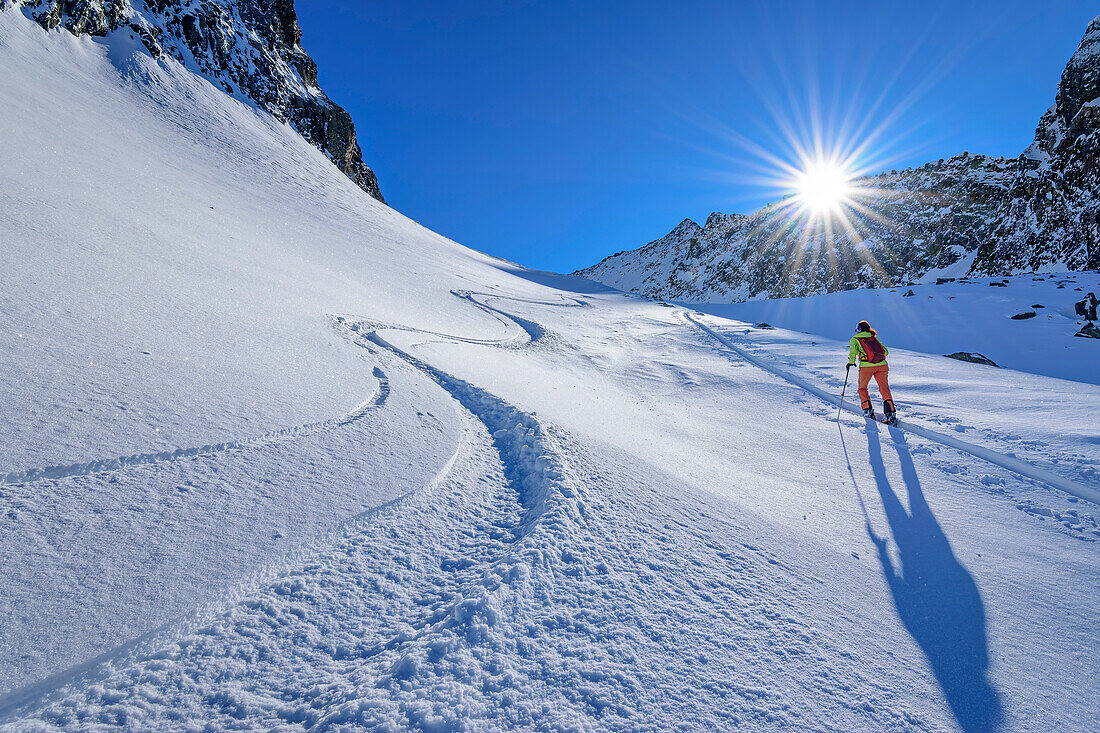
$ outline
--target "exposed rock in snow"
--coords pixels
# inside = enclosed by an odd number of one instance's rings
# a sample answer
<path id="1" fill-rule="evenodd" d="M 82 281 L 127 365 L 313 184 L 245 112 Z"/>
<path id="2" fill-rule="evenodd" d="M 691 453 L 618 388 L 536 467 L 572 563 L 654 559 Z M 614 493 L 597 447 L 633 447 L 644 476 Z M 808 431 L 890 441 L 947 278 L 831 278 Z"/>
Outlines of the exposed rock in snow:
<path id="1" fill-rule="evenodd" d="M 712 214 L 703 228 L 687 220 L 671 233 L 639 249 L 614 255 L 578 273 L 617 288 L 653 297 L 698 302 L 732 302 L 764 297 L 793 297 L 866 287 L 898 286 L 937 275 L 1010 274 L 1053 268 L 1075 270 L 1100 268 L 1100 178 L 1095 163 L 1100 157 L 1100 16 L 1091 22 L 1081 43 L 1062 75 L 1054 105 L 1041 117 L 1034 141 L 1016 160 L 964 154 L 911 169 L 885 172 L 856 181 L 858 205 L 846 211 L 853 227 L 810 227 L 782 203 L 771 204 L 748 216 Z"/>
<path id="2" fill-rule="evenodd" d="M 954 352 L 945 356 L 962 361 L 998 367 L 994 361 L 979 353 L 975 352 Z"/>
<path id="3" fill-rule="evenodd" d="M 384 202 L 374 172 L 364 163 L 351 117 L 344 109 L 332 102 L 318 86 L 316 64 L 300 45 L 301 32 L 292 0 L 148 0 L 135 6 L 127 0 L 14 0 L 14 4 L 48 30 L 61 26 L 76 35 L 107 36 L 122 32 L 139 39 L 154 57 L 171 56 L 238 98 L 249 100 L 299 132 L 372 197 Z"/>

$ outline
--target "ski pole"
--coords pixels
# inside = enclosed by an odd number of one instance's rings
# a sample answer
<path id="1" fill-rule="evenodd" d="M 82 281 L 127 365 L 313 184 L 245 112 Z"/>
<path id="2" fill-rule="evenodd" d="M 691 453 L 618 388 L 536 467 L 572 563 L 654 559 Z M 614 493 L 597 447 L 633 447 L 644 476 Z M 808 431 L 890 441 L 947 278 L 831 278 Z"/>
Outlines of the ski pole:
<path id="1" fill-rule="evenodd" d="M 839 422 L 841 411 L 843 407 L 846 388 L 852 364 L 847 364 L 845 377 L 844 384 L 841 395 L 840 403 L 838 407 L 837 420 Z"/>

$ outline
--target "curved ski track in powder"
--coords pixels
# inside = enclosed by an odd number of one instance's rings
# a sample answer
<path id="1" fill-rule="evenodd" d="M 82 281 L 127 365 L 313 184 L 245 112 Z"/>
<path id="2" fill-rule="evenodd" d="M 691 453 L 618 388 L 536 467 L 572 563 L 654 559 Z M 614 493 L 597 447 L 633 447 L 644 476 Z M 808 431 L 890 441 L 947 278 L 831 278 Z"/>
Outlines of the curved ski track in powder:
<path id="1" fill-rule="evenodd" d="M 231 450 L 268 445 L 279 441 L 304 437 L 324 430 L 347 425 L 359 420 L 368 412 L 383 405 L 390 394 L 389 380 L 381 369 L 374 367 L 373 374 L 377 383 L 373 394 L 346 414 L 336 418 L 278 429 L 251 438 L 210 444 L 191 448 L 180 448 L 169 451 L 154 452 L 96 460 L 80 463 L 32 469 L 7 473 L 0 478 L 0 485 L 20 484 L 34 481 L 72 477 L 112 471 L 133 466 L 172 461 Z"/>
<path id="2" fill-rule="evenodd" d="M 474 297 L 509 300 L 551 307 L 587 307 L 588 303 L 562 295 L 562 302 L 550 302 L 498 294 L 460 290 L 450 290 L 452 295 L 473 305 L 513 330 L 512 335 L 504 338 L 490 339 L 470 337 L 423 329 L 397 324 L 377 322 L 351 315 L 335 315 L 335 324 L 349 328 L 354 334 L 363 335 L 373 331 L 393 330 L 419 334 L 462 343 L 490 346 L 501 348 L 517 348 L 538 342 L 546 336 L 546 330 L 539 324 L 490 305 Z"/>
<path id="3" fill-rule="evenodd" d="M 418 333 L 468 343 L 505 348 L 516 348 L 537 343 L 548 333 L 541 325 L 478 300 L 475 296 L 526 302 L 545 306 L 582 307 L 587 304 L 562 296 L 562 302 L 557 303 L 517 298 L 499 294 L 451 290 L 454 296 L 468 302 L 502 322 L 515 327 L 513 335 L 498 339 L 477 339 L 421 330 L 411 327 L 350 320 L 343 316 L 336 317 L 337 323 L 347 328 L 356 336 L 398 357 L 435 381 L 466 411 L 484 425 L 492 437 L 493 447 L 500 457 L 507 482 L 516 493 L 525 511 L 512 540 L 518 541 L 527 535 L 538 521 L 560 507 L 577 519 L 582 512 L 576 500 L 577 493 L 565 484 L 562 460 L 538 419 L 491 393 L 433 366 L 386 340 L 379 332 L 389 330 Z"/>
<path id="4" fill-rule="evenodd" d="M 457 292 L 453 294 L 519 329 L 515 334 L 498 340 L 472 339 L 432 333 L 401 326 L 382 326 L 335 317 L 337 325 L 347 329 L 356 344 L 369 349 L 366 342 L 381 348 L 428 376 L 451 395 L 457 408 L 486 428 L 501 462 L 507 487 L 514 491 L 523 510 L 507 544 L 518 544 L 540 526 L 554 531 L 571 522 L 583 521 L 583 502 L 567 480 L 560 453 L 537 418 L 518 409 L 502 399 L 434 367 L 384 340 L 377 331 L 389 329 L 422 333 L 465 342 L 507 348 L 536 342 L 546 333 L 542 326 L 476 300 L 473 296 L 508 298 L 497 294 Z M 192 632 L 247 598 L 250 591 L 277 580 L 282 574 L 328 548 L 340 538 L 348 536 L 372 517 L 428 494 L 443 482 L 473 439 L 473 430 L 466 428 L 449 460 L 424 487 L 368 510 L 307 541 L 274 563 L 261 569 L 229 593 L 87 661 L 16 690 L 0 699 L 0 722 L 12 720 L 78 684 L 90 684 L 121 662 Z M 372 397 L 341 418 L 274 431 L 256 439 L 163 454 L 149 454 L 121 459 L 119 466 L 103 461 L 68 468 L 95 465 L 103 468 L 66 474 L 76 475 L 260 444 L 354 422 L 370 409 L 384 404 L 391 390 L 386 374 L 377 367 L 373 369 L 379 385 Z M 461 597 L 432 616 L 427 625 L 417 628 L 417 637 L 428 633 L 454 616 L 471 599 Z M 515 561 L 506 555 L 486 563 L 486 570 Z M 577 304 L 538 303 L 542 305 L 581 305 Z M 38 473 L 35 478 L 56 478 Z"/>
<path id="5" fill-rule="evenodd" d="M 378 515 L 398 508 L 403 504 L 419 496 L 429 494 L 446 479 L 472 440 L 471 430 L 465 429 L 449 459 L 423 487 L 348 518 L 299 545 L 273 563 L 259 569 L 228 592 L 93 658 L 12 691 L 0 698 L 0 727 L 52 698 L 58 693 L 79 683 L 90 684 L 127 659 L 153 651 L 156 647 L 181 638 L 209 623 L 234 605 L 247 599 L 251 591 L 273 582 L 295 567 L 326 551 L 339 539 L 350 535 Z"/>
<path id="6" fill-rule="evenodd" d="M 541 528 L 554 536 L 565 536 L 568 525 L 584 524 L 585 505 L 580 492 L 569 478 L 563 454 L 538 418 L 517 408 L 506 400 L 433 366 L 386 340 L 379 332 L 391 330 L 424 334 L 461 342 L 505 348 L 516 348 L 537 343 L 548 333 L 541 325 L 478 300 L 474 296 L 512 300 L 547 306 L 582 307 L 588 305 L 579 301 L 556 303 L 525 299 L 496 294 L 452 291 L 453 295 L 467 301 L 501 321 L 516 326 L 516 333 L 500 339 L 477 339 L 425 331 L 411 327 L 386 325 L 338 317 L 337 322 L 355 334 L 357 343 L 367 342 L 401 359 L 439 384 L 470 417 L 484 426 L 502 466 L 506 488 L 513 491 L 521 509 L 518 522 L 507 528 L 511 538 L 504 540 L 504 547 L 517 546 Z M 462 617 L 482 603 L 463 590 L 453 602 L 439 609 L 421 624 L 415 624 L 413 638 L 419 638 Z M 482 578 L 519 562 L 515 552 L 507 551 L 479 563 Z M 474 596 L 483 591 L 476 581 L 469 590 Z"/>
<path id="7" fill-rule="evenodd" d="M 1083 485 L 1039 468 L 1019 459 L 1005 455 L 984 447 L 907 422 L 899 421 L 895 427 L 927 439 L 969 454 L 1029 479 L 1040 482 L 1079 498 L 1100 505 L 1100 490 Z M 699 320 L 696 314 L 683 310 L 682 314 L 688 321 L 705 334 L 753 365 L 776 376 L 834 406 L 841 406 L 840 398 L 766 360 L 752 354 Z M 861 410 L 848 401 L 843 407 L 849 412 L 862 416 Z"/>
<path id="8" fill-rule="evenodd" d="M 516 493 L 524 510 L 523 519 L 514 533 L 514 542 L 528 535 L 536 522 L 547 514 L 559 501 L 561 495 L 573 497 L 573 492 L 562 486 L 563 476 L 561 460 L 549 445 L 544 429 L 536 417 L 520 410 L 501 398 L 432 366 L 387 341 L 374 330 L 365 337 L 374 344 L 389 351 L 427 375 L 447 391 L 458 403 L 483 424 L 492 437 L 493 446 L 500 458 L 507 482 Z"/>

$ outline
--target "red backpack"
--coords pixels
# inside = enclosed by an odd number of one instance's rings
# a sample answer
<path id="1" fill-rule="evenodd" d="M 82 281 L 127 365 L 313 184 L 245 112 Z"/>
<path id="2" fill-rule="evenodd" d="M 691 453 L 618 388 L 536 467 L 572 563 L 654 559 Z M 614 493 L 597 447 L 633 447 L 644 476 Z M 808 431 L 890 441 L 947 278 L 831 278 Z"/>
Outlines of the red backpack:
<path id="1" fill-rule="evenodd" d="M 859 341 L 866 356 L 869 363 L 878 363 L 884 361 L 886 357 L 885 348 L 873 333 L 870 337 L 860 338 Z"/>

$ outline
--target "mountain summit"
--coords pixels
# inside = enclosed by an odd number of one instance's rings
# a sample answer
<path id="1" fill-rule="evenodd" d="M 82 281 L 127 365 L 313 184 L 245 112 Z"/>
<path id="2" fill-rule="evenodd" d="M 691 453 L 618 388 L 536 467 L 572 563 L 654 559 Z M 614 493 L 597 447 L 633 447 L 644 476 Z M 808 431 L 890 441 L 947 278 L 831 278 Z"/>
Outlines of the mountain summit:
<path id="1" fill-rule="evenodd" d="M 1100 16 L 1089 24 L 1082 42 L 1064 70 L 1053 106 L 1041 117 L 1033 143 L 1018 158 L 1008 159 L 965 153 L 909 169 L 888 171 L 858 180 L 860 208 L 847 212 L 852 227 L 829 230 L 822 224 L 804 227 L 785 205 L 771 204 L 747 216 L 712 214 L 703 228 L 687 219 L 667 235 L 636 250 L 621 252 L 577 273 L 608 285 L 652 297 L 699 302 L 728 302 L 760 297 L 792 297 L 859 288 L 893 286 L 937 275 L 1006 274 L 1051 269 L 1100 269 L 1100 176 L 1094 164 L 1100 157 Z"/>
<path id="2" fill-rule="evenodd" d="M 343 172 L 376 200 L 384 201 L 374 172 L 364 163 L 350 114 L 327 97 L 318 85 L 316 64 L 300 45 L 301 32 L 292 0 L 205 0 L 200 4 L 182 0 L 150 0 L 135 7 L 127 0 L 16 0 L 26 14 L 48 30 L 60 26 L 75 34 L 105 37 L 124 33 L 141 42 L 154 58 L 172 57 L 232 95 L 256 105 L 292 127 L 323 152 Z"/>

